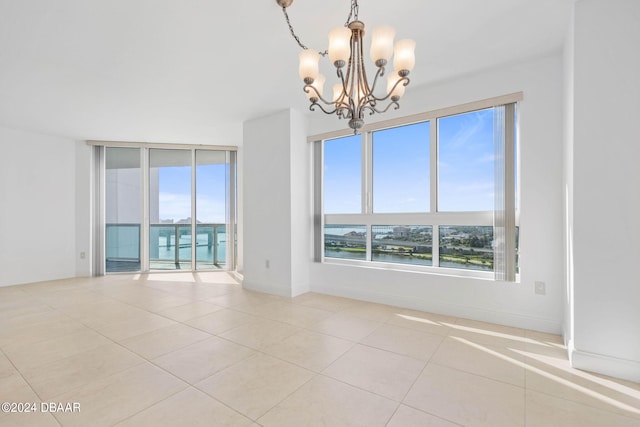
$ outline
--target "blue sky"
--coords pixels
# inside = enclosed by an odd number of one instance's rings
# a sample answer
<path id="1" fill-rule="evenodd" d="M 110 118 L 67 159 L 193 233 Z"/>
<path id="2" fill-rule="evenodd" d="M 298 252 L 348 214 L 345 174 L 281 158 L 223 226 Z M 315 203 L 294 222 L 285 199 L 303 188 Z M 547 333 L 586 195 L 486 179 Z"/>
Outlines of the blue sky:
<path id="1" fill-rule="evenodd" d="M 438 203 L 440 211 L 460 211 L 493 210 L 494 176 L 493 108 L 439 119 L 438 123 L 439 145 L 438 149 L 439 163 L 439 198 Z M 430 129 L 435 123 L 426 122 L 378 131 L 373 133 L 373 205 L 375 213 L 412 212 L 428 212 L 430 208 L 429 188 L 430 184 Z M 361 213 L 361 135 L 354 135 L 325 142 L 324 188 L 325 213 Z M 197 218 L 202 222 L 225 223 L 225 164 L 197 166 Z M 178 220 L 190 217 L 190 188 L 191 182 L 190 167 L 167 166 L 160 168 L 159 178 L 160 190 L 160 218 Z"/>
<path id="2" fill-rule="evenodd" d="M 170 219 L 176 221 L 191 217 L 191 166 L 166 166 L 159 168 L 159 181 L 160 219 Z M 197 214 L 196 218 L 201 222 L 208 223 L 225 223 L 225 207 L 226 173 L 224 164 L 216 164 L 214 165 L 203 165 L 197 166 L 196 175 L 196 185 L 197 195 L 196 204 Z"/>
<path id="3" fill-rule="evenodd" d="M 487 109 L 439 119 L 438 125 L 439 143 L 438 151 L 439 171 L 439 194 L 438 205 L 440 211 L 473 211 L 494 209 L 494 170 L 493 109 Z M 430 127 L 433 123 L 426 122 L 374 132 L 373 137 L 373 188 L 374 212 L 429 212 L 430 158 Z M 356 135 L 325 142 L 325 192 L 324 197 L 325 213 L 361 213 L 361 136 Z"/>

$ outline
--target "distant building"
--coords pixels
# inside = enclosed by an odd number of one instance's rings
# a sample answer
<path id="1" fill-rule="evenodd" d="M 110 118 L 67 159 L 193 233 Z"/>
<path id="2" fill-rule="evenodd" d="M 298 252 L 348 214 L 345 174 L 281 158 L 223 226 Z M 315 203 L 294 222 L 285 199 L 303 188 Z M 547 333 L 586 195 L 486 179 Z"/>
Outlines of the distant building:
<path id="1" fill-rule="evenodd" d="M 411 231 L 411 229 L 407 227 L 394 227 L 393 230 L 393 237 L 396 238 L 408 238 Z"/>

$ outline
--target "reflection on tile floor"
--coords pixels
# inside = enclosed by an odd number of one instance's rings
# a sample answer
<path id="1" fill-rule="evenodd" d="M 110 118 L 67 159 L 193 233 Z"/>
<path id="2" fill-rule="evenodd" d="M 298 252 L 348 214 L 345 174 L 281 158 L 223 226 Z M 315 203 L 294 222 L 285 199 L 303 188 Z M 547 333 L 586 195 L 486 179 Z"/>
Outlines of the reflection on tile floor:
<path id="1" fill-rule="evenodd" d="M 310 293 L 291 299 L 244 290 L 225 272 L 192 273 L 182 272 L 63 280 L 0 288 L 0 402 L 32 403 L 33 413 L 0 413 L 0 426 L 315 426 L 581 426 L 640 426 L 640 384 L 571 369 L 560 336 L 325 295 Z M 42 403 L 80 403 L 80 412 L 43 411 Z"/>

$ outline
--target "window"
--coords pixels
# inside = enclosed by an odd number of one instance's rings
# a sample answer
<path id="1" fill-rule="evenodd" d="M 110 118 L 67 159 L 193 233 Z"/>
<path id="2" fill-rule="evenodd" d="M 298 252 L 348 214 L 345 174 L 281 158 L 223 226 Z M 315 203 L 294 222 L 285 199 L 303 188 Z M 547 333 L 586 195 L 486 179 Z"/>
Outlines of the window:
<path id="1" fill-rule="evenodd" d="M 150 229 L 149 234 L 150 270 L 190 269 L 192 248 L 191 241 L 191 208 L 192 204 L 191 177 L 191 152 L 186 150 L 149 149 L 149 217 Z"/>
<path id="2" fill-rule="evenodd" d="M 428 212 L 430 207 L 429 193 L 430 133 L 430 121 L 416 124 L 373 132 L 372 136 L 373 164 L 373 212 L 381 213 Z"/>
<path id="3" fill-rule="evenodd" d="M 495 158 L 494 135 L 494 107 L 483 110 L 454 115 L 437 119 L 438 131 L 438 210 L 444 212 L 491 211 L 494 207 L 494 166 Z"/>
<path id="4" fill-rule="evenodd" d="M 316 226 L 324 232 L 316 232 L 316 259 L 321 260 L 408 269 L 445 272 L 510 281 L 516 280 L 518 235 L 516 204 L 516 118 L 515 103 L 522 98 L 519 93 L 509 99 L 501 98 L 413 117 L 404 125 L 400 119 L 392 124 L 383 123 L 361 134 L 323 140 L 317 138 L 316 158 L 316 188 L 323 196 L 315 198 Z"/>
<path id="5" fill-rule="evenodd" d="M 359 213 L 361 209 L 361 143 L 360 136 L 355 136 L 325 141 L 324 146 L 324 204 L 326 213 Z"/>

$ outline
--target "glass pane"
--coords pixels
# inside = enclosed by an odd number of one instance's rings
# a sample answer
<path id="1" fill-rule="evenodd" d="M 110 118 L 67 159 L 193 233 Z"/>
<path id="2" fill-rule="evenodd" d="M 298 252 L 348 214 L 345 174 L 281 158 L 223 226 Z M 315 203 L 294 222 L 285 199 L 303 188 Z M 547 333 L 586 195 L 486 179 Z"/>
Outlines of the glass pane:
<path id="1" fill-rule="evenodd" d="M 149 149 L 149 204 L 150 238 L 149 254 L 151 270 L 184 269 L 191 269 L 191 151 L 181 150 Z"/>
<path id="2" fill-rule="evenodd" d="M 494 207 L 494 160 L 495 156 L 494 141 L 494 108 L 486 109 L 442 118 L 438 120 L 438 211 L 492 211 Z"/>
<path id="3" fill-rule="evenodd" d="M 428 212 L 430 208 L 430 122 L 424 122 L 415 124 L 373 132 L 373 210 L 377 213 Z"/>
<path id="4" fill-rule="evenodd" d="M 362 158 L 361 151 L 361 135 L 352 136 L 324 141 L 324 213 L 328 214 L 335 213 L 362 213 L 361 199 L 362 188 L 361 167 Z"/>
<path id="5" fill-rule="evenodd" d="M 419 265 L 432 265 L 432 226 L 396 226 L 385 225 L 383 226 L 372 226 L 372 261 Z"/>
<path id="6" fill-rule="evenodd" d="M 366 260 L 366 226 L 362 225 L 325 225 L 324 230 L 325 252 L 325 257 L 336 258 L 349 259 Z"/>
<path id="7" fill-rule="evenodd" d="M 105 175 L 105 215 L 106 223 L 105 236 L 106 272 L 140 271 L 141 267 L 140 257 L 141 187 L 140 149 L 134 148 L 107 148 L 105 150 L 105 162 L 106 166 Z"/>
<path id="8" fill-rule="evenodd" d="M 440 251 L 439 260 L 441 268 L 442 267 L 476 270 L 493 271 L 493 226 L 439 226 L 439 245 Z"/>
<path id="9" fill-rule="evenodd" d="M 196 150 L 196 157 L 196 251 L 196 269 L 212 269 L 224 267 L 226 263 L 226 230 L 227 204 L 229 165 L 227 158 L 227 152 L 218 151 Z"/>
<path id="10" fill-rule="evenodd" d="M 182 224 L 164 225 L 150 224 L 150 234 L 153 240 L 149 250 L 153 253 L 150 256 L 150 268 L 156 270 L 191 269 L 191 226 Z M 176 245 L 178 249 L 176 252 Z"/>

